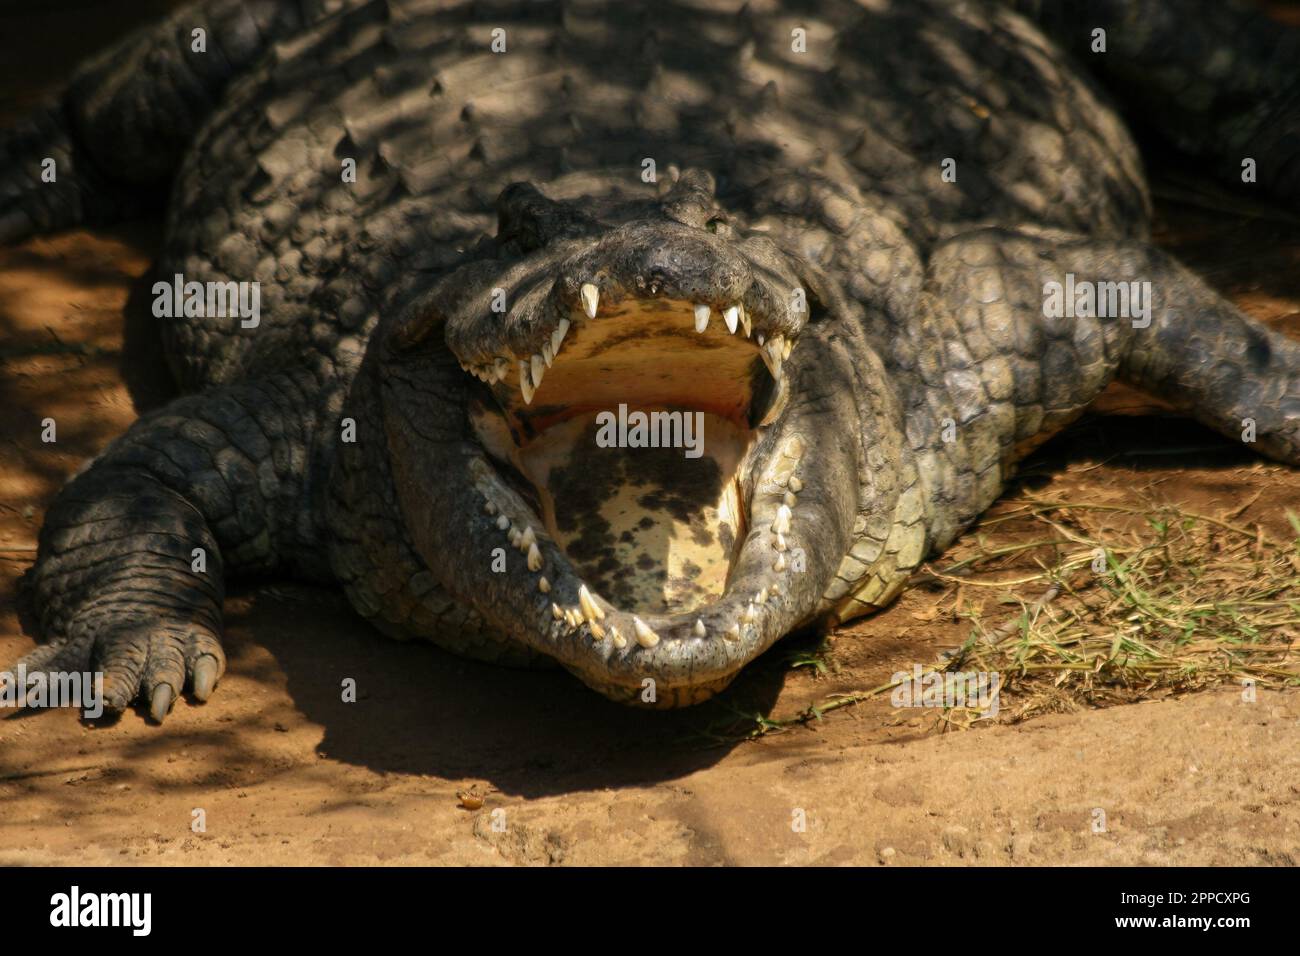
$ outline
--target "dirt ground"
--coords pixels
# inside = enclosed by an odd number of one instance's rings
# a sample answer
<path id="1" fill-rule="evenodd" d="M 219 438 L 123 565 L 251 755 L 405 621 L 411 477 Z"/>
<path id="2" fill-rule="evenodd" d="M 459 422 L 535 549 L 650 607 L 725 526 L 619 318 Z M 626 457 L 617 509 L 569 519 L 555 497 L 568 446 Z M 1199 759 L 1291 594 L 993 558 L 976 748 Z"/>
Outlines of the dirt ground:
<path id="1" fill-rule="evenodd" d="M 815 648 L 807 638 L 777 646 L 717 701 L 690 711 L 665 714 L 627 710 L 606 702 L 563 673 L 514 672 L 460 660 L 430 647 L 392 643 L 372 631 L 337 593 L 280 582 L 236 584 L 227 605 L 228 672 L 210 703 L 180 702 L 162 729 L 133 712 L 108 726 L 86 727 L 69 710 L 0 717 L 0 863 L 15 864 L 1112 864 L 1297 864 L 1300 855 L 1300 692 L 1262 691 L 1251 704 L 1232 686 L 1147 703 L 1060 714 L 962 732 L 936 733 L 931 715 L 894 711 L 884 699 L 835 712 L 819 723 L 750 742 L 707 746 L 699 734 L 740 713 L 786 717 L 833 693 L 871 687 L 962 642 L 965 626 L 934 612 L 944 593 L 915 588 L 889 610 L 832 637 L 826 675 L 793 664 Z M 147 319 L 148 274 L 160 227 L 152 221 L 38 239 L 0 250 L 0 667 L 32 648 L 34 633 L 18 581 L 31 562 L 44 508 L 79 464 L 172 393 Z M 1151 417 L 1086 420 L 1041 450 L 1025 467 L 1035 491 L 1078 500 L 1131 503 L 1151 498 L 1211 514 L 1251 502 L 1239 518 L 1286 536 L 1285 507 L 1299 508 L 1300 473 L 1259 459 L 1194 425 Z M 1247 312 L 1300 335 L 1300 228 L 1236 203 L 1218 213 L 1186 202 L 1183 176 L 1160 168 L 1160 239 Z M 65 38 L 54 53 L 20 41 L 0 65 L 0 124 L 124 23 L 73 3 L 39 13 L 0 15 L 0 36 Z M 57 420 L 58 443 L 42 445 L 40 421 Z M 356 679 L 360 700 L 341 703 L 340 681 Z M 207 832 L 191 831 L 194 810 L 203 809 Z M 1116 394 L 1111 406 L 1133 406 L 1133 395 Z M 167 5 L 132 6 L 135 18 Z"/>

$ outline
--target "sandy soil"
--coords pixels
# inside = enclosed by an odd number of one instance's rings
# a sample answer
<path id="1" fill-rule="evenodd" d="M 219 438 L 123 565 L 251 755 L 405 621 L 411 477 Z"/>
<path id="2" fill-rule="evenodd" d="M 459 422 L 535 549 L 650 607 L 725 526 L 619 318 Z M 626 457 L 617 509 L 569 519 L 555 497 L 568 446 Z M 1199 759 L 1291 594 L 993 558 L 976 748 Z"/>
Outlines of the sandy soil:
<path id="1" fill-rule="evenodd" d="M 747 743 L 707 746 L 699 735 L 740 713 L 788 716 L 831 693 L 866 688 L 960 643 L 966 630 L 934 609 L 945 595 L 917 588 L 888 611 L 833 636 L 823 677 L 791 661 L 813 643 L 788 641 L 752 667 L 720 700 L 688 712 L 657 714 L 616 708 L 563 674 L 514 672 L 466 662 L 427 647 L 387 642 L 353 614 L 340 594 L 281 582 L 237 585 L 227 606 L 229 671 L 210 704 L 180 703 L 161 730 L 134 712 L 113 724 L 89 728 L 68 711 L 0 718 L 0 863 L 135 864 L 626 864 L 1296 864 L 1300 857 L 1300 693 L 1264 691 L 1248 704 L 1237 687 L 939 735 L 930 718 L 877 701 L 835 713 L 818 724 Z M 33 647 L 33 631 L 18 581 L 32 559 L 44 508 L 80 463 L 171 393 L 148 322 L 147 277 L 160 226 L 146 221 L 91 233 L 80 231 L 0 250 L 0 666 Z M 1027 467 L 1034 489 L 1055 495 L 1135 504 L 1148 497 L 1211 513 L 1255 499 L 1239 518 L 1285 534 L 1284 506 L 1297 507 L 1300 473 L 1261 460 L 1193 425 L 1150 417 L 1084 421 L 1041 451 Z M 1234 211 L 1213 214 L 1167 198 L 1161 205 L 1161 240 L 1250 313 L 1300 334 L 1300 228 Z M 61 73 L 63 60 L 32 57 L 3 69 L 0 123 Z M 67 12 L 8 21 L 38 36 Z M 58 420 L 58 444 L 40 443 L 40 420 Z M 357 680 L 360 701 L 341 703 L 340 680 Z M 1180 177 L 1162 172 L 1162 192 L 1176 194 Z M 206 833 L 191 832 L 194 809 L 205 811 Z M 1110 396 L 1112 407 L 1141 403 L 1123 393 Z"/>

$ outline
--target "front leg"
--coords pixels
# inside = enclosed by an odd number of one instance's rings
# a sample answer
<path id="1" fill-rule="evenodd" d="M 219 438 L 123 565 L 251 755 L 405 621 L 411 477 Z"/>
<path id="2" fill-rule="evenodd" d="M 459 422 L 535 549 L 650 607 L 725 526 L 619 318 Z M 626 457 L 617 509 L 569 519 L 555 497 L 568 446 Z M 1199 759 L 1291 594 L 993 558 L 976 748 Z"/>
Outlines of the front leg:
<path id="1" fill-rule="evenodd" d="M 182 398 L 139 421 L 62 490 L 50 509 L 40 537 L 38 557 L 29 578 L 44 644 L 20 661 L 28 673 L 56 671 L 103 671 L 105 709 L 117 713 L 139 698 L 148 703 L 152 718 L 161 722 L 188 682 L 196 699 L 206 700 L 226 667 L 221 645 L 224 574 L 287 567 L 315 576 L 325 575 L 319 558 L 312 558 L 315 534 L 306 500 L 306 474 L 323 464 L 313 449 L 315 415 L 305 396 L 319 393 L 322 385 L 306 373 L 295 373 Z"/>

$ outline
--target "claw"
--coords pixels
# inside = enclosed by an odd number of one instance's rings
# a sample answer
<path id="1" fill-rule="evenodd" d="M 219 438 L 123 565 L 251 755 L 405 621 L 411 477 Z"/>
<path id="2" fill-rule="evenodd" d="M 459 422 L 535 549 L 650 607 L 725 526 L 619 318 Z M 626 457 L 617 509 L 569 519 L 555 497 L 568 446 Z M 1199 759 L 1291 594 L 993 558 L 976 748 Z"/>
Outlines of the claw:
<path id="1" fill-rule="evenodd" d="M 193 668 L 193 696 L 200 701 L 206 701 L 213 691 L 217 679 L 218 667 L 216 659 L 209 655 L 204 655 L 198 659 Z"/>
<path id="2" fill-rule="evenodd" d="M 170 710 L 174 695 L 172 687 L 166 683 L 156 686 L 151 699 L 150 712 L 152 719 L 160 724 L 164 721 Z"/>

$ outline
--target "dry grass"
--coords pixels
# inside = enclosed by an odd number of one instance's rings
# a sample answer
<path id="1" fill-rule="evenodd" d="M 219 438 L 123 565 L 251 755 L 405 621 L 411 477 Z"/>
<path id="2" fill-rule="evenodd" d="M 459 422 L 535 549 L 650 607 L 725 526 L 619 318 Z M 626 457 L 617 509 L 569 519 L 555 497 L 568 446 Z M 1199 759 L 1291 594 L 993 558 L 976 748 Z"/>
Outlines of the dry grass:
<path id="1" fill-rule="evenodd" d="M 911 586 L 941 585 L 940 608 L 969 623 L 969 637 L 924 672 L 1000 674 L 997 714 L 960 707 L 933 709 L 941 728 L 969 726 L 977 721 L 1018 721 L 1040 714 L 1146 700 L 1229 681 L 1271 687 L 1300 685 L 1300 520 L 1288 512 L 1296 537 L 1274 542 L 1258 525 L 1234 523 L 1248 503 L 1218 517 L 1192 514 L 1166 504 L 1129 507 L 1026 498 L 985 519 L 951 551 L 941 568 L 926 567 Z M 834 695 L 783 721 L 749 714 L 741 736 L 755 737 L 818 720 L 831 712 L 891 693 L 898 681 L 854 693 Z"/>

